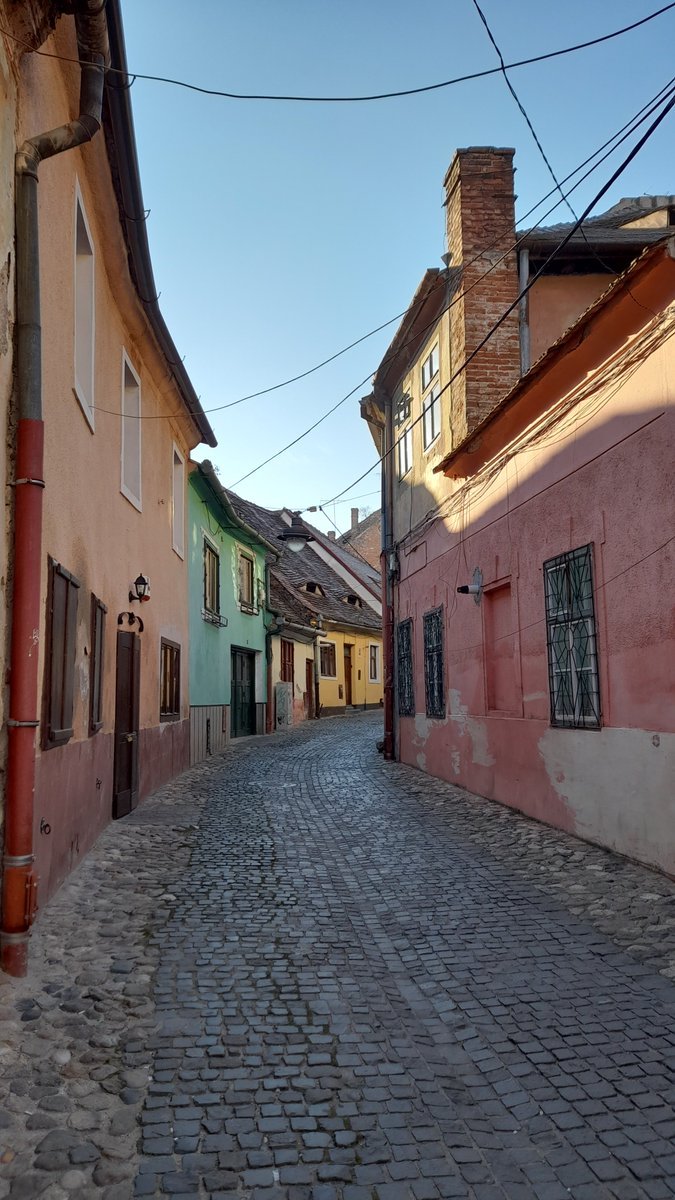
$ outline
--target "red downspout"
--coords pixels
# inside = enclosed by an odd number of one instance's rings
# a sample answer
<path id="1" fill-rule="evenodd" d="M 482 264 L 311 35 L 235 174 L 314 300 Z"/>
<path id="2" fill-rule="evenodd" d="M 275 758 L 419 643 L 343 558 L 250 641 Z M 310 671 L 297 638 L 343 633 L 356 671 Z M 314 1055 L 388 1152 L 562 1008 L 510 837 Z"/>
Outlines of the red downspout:
<path id="1" fill-rule="evenodd" d="M 36 912 L 37 878 L 34 871 L 33 822 L 35 774 L 35 732 L 38 727 L 38 673 L 41 596 L 43 457 L 44 432 L 42 402 L 37 181 L 40 161 L 90 140 L 100 127 L 105 64 L 108 57 L 107 28 L 101 0 L 85 0 L 76 18 L 79 58 L 83 61 L 81 69 L 80 115 L 76 120 L 24 142 L 16 157 L 17 380 L 18 417 L 13 538 L 13 577 L 5 828 L 2 885 L 2 927 L 0 931 L 0 966 L 12 976 L 26 975 L 29 931 Z"/>
<path id="2" fill-rule="evenodd" d="M 394 705 L 394 665 L 393 574 L 394 540 L 393 487 L 393 456 L 394 442 L 393 409 L 391 398 L 388 394 L 382 392 L 381 397 L 385 412 L 384 441 L 382 459 L 382 549 L 381 558 L 384 686 L 383 691 L 384 725 L 383 754 L 385 761 L 395 760 Z"/>

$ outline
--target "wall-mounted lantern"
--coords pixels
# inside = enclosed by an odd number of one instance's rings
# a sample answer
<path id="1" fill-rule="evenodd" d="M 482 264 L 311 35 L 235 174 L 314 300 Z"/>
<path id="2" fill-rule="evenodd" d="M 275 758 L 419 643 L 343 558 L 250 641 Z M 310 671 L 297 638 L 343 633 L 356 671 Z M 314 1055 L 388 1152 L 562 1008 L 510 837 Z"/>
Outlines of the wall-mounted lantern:
<path id="1" fill-rule="evenodd" d="M 137 601 L 141 603 L 150 600 L 150 583 L 148 578 L 140 573 L 131 585 L 129 593 L 129 602 Z"/>

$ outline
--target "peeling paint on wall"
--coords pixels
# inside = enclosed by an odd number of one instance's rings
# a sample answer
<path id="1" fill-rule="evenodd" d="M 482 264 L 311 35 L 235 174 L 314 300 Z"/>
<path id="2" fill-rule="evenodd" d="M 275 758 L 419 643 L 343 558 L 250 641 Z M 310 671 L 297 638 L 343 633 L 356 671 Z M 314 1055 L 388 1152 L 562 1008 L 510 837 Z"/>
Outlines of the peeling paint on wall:
<path id="1" fill-rule="evenodd" d="M 487 728 L 483 720 L 469 715 L 468 706 L 460 704 L 460 692 L 455 689 L 449 689 L 450 718 L 455 724 L 461 737 L 468 736 L 471 742 L 471 760 L 475 765 L 489 767 L 494 765 L 495 760 L 489 749 Z"/>
<path id="2" fill-rule="evenodd" d="M 599 731 L 549 728 L 539 740 L 538 747 L 550 784 L 572 813 L 578 835 L 620 850 L 625 854 L 659 866 L 670 873 L 675 873 L 675 858 L 664 859 L 664 847 L 672 846 L 672 827 L 675 811 L 671 781 L 675 778 L 675 734 L 660 733 L 658 746 L 654 744 L 650 731 L 621 728 L 605 728 Z"/>

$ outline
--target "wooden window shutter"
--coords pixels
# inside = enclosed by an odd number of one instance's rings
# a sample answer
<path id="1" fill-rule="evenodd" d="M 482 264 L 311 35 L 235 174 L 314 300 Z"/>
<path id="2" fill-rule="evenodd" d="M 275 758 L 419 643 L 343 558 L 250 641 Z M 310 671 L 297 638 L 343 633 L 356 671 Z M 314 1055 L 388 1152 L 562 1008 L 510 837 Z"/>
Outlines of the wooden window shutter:
<path id="1" fill-rule="evenodd" d="M 72 735 L 74 683 L 79 581 L 59 564 L 49 558 L 49 602 L 48 625 L 49 641 L 47 662 L 48 668 L 46 735 L 45 746 L 64 745 Z"/>

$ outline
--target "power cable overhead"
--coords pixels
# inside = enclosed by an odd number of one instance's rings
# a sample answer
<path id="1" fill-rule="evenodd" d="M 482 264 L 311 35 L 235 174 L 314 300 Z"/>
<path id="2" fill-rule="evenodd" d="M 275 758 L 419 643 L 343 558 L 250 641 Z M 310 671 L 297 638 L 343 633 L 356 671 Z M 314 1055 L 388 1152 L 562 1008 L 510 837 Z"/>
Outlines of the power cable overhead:
<path id="1" fill-rule="evenodd" d="M 523 298 L 528 293 L 550 264 L 575 234 L 583 221 L 587 218 L 597 204 L 627 168 L 675 105 L 675 93 L 674 91 L 658 115 L 621 163 L 571 226 L 558 244 L 541 266 L 532 276 L 516 298 L 494 324 L 478 345 L 459 366 L 439 392 L 439 396 L 443 394 L 459 376 L 466 370 L 470 363 L 482 350 L 494 334 L 516 309 Z M 403 438 L 397 438 L 392 445 L 378 461 L 340 492 L 322 502 L 322 506 L 333 503 L 365 478 L 392 454 Z M 424 413 L 420 414 L 406 429 L 406 433 L 423 419 Z"/>
<path id="2" fill-rule="evenodd" d="M 138 79 L 175 86 L 197 93 L 231 100 L 306 103 L 359 103 L 398 98 L 433 92 L 463 83 L 491 76 L 500 73 L 501 67 L 481 70 L 432 84 L 372 94 L 352 95 L 307 95 L 243 93 L 211 88 L 174 78 L 108 67 L 107 75 L 122 76 L 124 81 L 120 86 L 128 89 Z M 598 37 L 563 48 L 507 64 L 507 69 L 514 69 L 550 60 L 602 44 L 627 34 L 675 8 L 675 0 L 630 24 Z M 61 55 L 34 47 L 28 41 L 13 34 L 5 28 L 0 27 L 0 33 L 38 55 L 57 59 L 81 66 L 83 61 L 75 57 Z"/>

